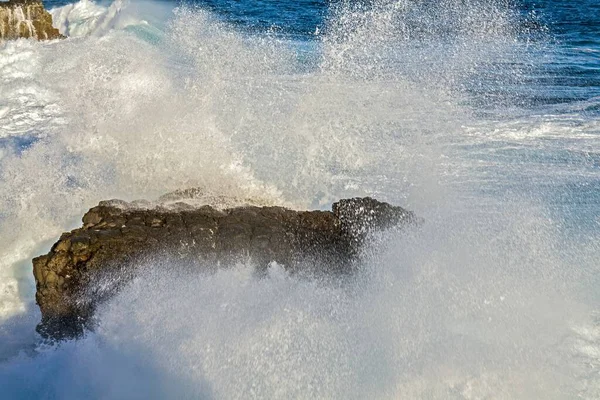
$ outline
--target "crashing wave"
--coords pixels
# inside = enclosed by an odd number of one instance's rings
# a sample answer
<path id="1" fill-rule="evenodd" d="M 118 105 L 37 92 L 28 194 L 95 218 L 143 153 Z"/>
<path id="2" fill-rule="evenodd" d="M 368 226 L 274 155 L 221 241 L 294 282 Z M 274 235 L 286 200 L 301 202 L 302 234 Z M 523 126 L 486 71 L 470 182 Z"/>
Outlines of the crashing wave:
<path id="1" fill-rule="evenodd" d="M 132 25 L 145 23 L 145 21 L 136 19 L 129 14 L 123 12 L 129 4 L 129 0 L 117 0 L 113 2 L 107 7 L 101 6 L 90 0 L 81 0 L 81 1 L 49 10 L 53 17 L 54 24 L 64 36 L 77 37 L 95 35 L 99 36 L 113 29 L 123 29 L 128 26 Z"/>

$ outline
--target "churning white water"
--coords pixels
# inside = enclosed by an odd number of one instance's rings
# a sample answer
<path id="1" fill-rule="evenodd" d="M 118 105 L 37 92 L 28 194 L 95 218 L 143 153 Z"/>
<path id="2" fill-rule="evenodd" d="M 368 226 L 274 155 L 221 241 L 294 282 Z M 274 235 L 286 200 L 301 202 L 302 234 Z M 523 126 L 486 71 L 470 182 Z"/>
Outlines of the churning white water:
<path id="1" fill-rule="evenodd" d="M 410 1 L 380 1 L 368 6 L 344 3 L 332 8 L 327 30 L 314 42 L 297 42 L 278 35 L 246 35 L 201 8 L 172 8 L 162 3 L 115 2 L 106 8 L 86 0 L 51 11 L 56 25 L 70 39 L 43 43 L 22 40 L 0 44 L 0 385 L 4 398 L 273 398 L 592 399 L 600 397 L 600 326 L 595 319 L 598 308 L 598 203 L 581 190 L 561 201 L 562 188 L 593 186 L 595 157 L 590 148 L 598 145 L 598 121 L 557 110 L 524 112 L 506 97 L 498 109 L 494 89 L 472 92 L 477 85 L 519 85 L 535 63 L 540 44 L 520 40 L 516 12 L 499 2 L 445 0 L 436 5 Z M 78 225 L 81 214 L 104 198 L 153 199 L 169 191 L 199 186 L 212 194 L 306 208 L 324 208 L 341 196 L 370 195 L 414 210 L 427 221 L 421 227 L 399 234 L 382 234 L 363 256 L 363 271 L 348 283 L 296 279 L 274 264 L 265 278 L 256 278 L 248 264 L 208 275 L 189 274 L 184 266 L 149 261 L 145 272 L 98 312 L 99 328 L 82 339 L 51 346 L 42 343 L 33 331 L 39 317 L 35 304 L 30 258 L 45 252 L 61 233 Z"/>

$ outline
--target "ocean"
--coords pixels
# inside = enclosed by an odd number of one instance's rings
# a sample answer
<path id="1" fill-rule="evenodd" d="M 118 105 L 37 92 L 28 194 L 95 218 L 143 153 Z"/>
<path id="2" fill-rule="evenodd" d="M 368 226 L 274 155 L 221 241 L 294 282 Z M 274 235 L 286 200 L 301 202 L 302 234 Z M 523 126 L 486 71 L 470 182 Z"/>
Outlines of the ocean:
<path id="1" fill-rule="evenodd" d="M 60 2 L 46 1 L 56 27 L 69 39 L 46 42 L 23 40 L 0 42 L 0 399 L 246 399 L 250 398 L 405 399 L 600 399 L 600 2 L 593 0 L 366 0 L 356 1 L 278 0 L 214 0 L 183 2 L 133 0 Z M 214 195 L 307 209 L 327 209 L 339 198 L 368 195 L 412 210 L 425 221 L 416 229 L 379 235 L 362 257 L 360 272 L 349 282 L 335 284 L 291 276 L 274 264 L 262 279 L 253 274 L 253 266 L 240 264 L 209 274 L 189 276 L 173 261 L 145 261 L 144 272 L 98 310 L 98 327 L 81 338 L 56 344 L 45 341 L 34 330 L 39 321 L 31 259 L 47 252 L 62 233 L 79 226 L 83 213 L 105 199 L 154 199 L 171 191 L 194 187 Z"/>

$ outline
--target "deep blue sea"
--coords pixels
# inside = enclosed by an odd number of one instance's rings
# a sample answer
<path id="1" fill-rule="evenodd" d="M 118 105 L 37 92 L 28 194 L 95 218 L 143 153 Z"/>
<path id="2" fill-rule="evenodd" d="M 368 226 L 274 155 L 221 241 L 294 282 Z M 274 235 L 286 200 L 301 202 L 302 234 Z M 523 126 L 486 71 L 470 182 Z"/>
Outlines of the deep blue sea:
<path id="1" fill-rule="evenodd" d="M 0 42 L 0 399 L 251 399 L 600 399 L 600 2 L 591 0 L 358 0 L 354 1 L 266 0 L 215 0 L 184 2 L 133 0 L 60 2 L 44 1 L 65 40 L 46 42 L 23 40 Z M 299 209 L 327 209 L 340 197 L 371 196 L 414 210 L 425 222 L 413 231 L 378 235 L 361 257 L 359 272 L 351 281 L 336 284 L 291 276 L 274 263 L 263 278 L 257 277 L 250 259 L 209 274 L 185 274 L 181 264 L 150 259 L 144 262 L 143 273 L 97 311 L 98 328 L 81 339 L 56 344 L 43 341 L 34 330 L 39 320 L 31 258 L 46 253 L 61 233 L 80 226 L 82 213 L 106 199 L 149 200 L 154 206 L 169 206 L 158 200 L 162 194 L 197 187 L 204 193 L 191 205 L 276 204 Z"/>

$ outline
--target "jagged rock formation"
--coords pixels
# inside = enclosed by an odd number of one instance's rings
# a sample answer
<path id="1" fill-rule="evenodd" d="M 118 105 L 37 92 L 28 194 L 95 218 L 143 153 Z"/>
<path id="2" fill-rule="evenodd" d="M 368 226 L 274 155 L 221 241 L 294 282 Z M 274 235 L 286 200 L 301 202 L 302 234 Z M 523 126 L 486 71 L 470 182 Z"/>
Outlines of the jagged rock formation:
<path id="1" fill-rule="evenodd" d="M 23 38 L 34 38 L 40 40 L 54 39 L 63 37 L 59 32 L 52 24 L 52 16 L 45 9 L 41 0 L 10 0 L 8 1 L 0 1 L 0 40 Z"/>
<path id="2" fill-rule="evenodd" d="M 144 208 L 120 201 L 102 202 L 87 212 L 83 218 L 83 227 L 64 234 L 47 255 L 33 259 L 33 269 L 37 287 L 36 299 L 42 313 L 42 322 L 37 330 L 45 336 L 58 339 L 80 335 L 90 325 L 95 305 L 118 289 L 118 282 L 126 282 L 135 272 L 136 265 L 141 265 L 144 258 L 176 257 L 179 264 L 205 271 L 240 260 L 255 265 L 259 272 L 274 261 L 282 265 L 292 273 L 329 275 L 351 272 L 356 258 L 369 232 L 415 221 L 414 213 L 370 198 L 355 198 L 334 203 L 332 211 L 297 211 L 279 207 L 246 206 L 220 210 L 210 206 L 194 207 L 180 202 L 171 207 Z M 109 290 L 97 283 L 108 276 L 113 285 Z"/>

